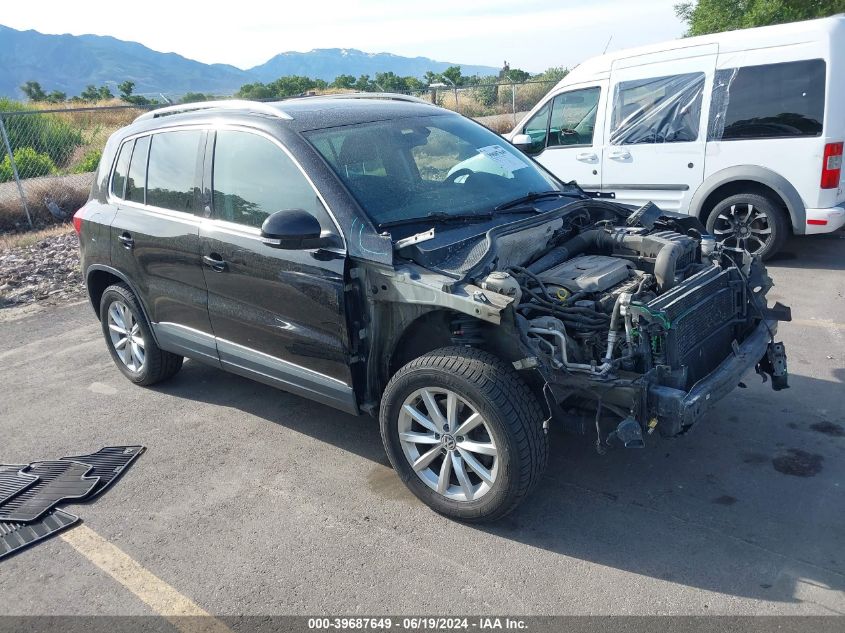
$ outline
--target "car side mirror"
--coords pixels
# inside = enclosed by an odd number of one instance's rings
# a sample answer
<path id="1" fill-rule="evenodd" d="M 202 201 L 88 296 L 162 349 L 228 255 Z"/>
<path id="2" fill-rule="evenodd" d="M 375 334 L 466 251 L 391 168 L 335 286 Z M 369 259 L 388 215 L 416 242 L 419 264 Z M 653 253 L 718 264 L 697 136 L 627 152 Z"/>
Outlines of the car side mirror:
<path id="1" fill-rule="evenodd" d="M 525 134 L 515 134 L 511 140 L 511 144 L 522 151 L 525 151 L 529 149 L 533 143 L 533 141 L 529 135 Z"/>
<path id="2" fill-rule="evenodd" d="M 325 242 L 321 234 L 321 227 L 319 221 L 310 213 L 302 209 L 288 209 L 275 212 L 266 218 L 261 227 L 261 239 L 264 244 L 278 249 L 295 250 L 318 248 L 324 246 Z"/>

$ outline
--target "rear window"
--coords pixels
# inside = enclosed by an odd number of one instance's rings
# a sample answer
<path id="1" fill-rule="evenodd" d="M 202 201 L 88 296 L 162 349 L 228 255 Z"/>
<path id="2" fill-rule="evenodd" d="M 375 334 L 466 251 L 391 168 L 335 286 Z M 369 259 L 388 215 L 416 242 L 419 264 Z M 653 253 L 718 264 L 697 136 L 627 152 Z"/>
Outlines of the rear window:
<path id="1" fill-rule="evenodd" d="M 145 201 L 145 186 L 147 161 L 150 143 L 150 137 L 147 136 L 136 139 L 130 163 L 126 185 L 125 200 L 143 204 Z"/>
<path id="2" fill-rule="evenodd" d="M 200 145 L 204 138 L 204 131 L 175 131 L 154 134 L 151 146 L 147 178 L 147 205 L 178 211 L 191 213 L 195 212 L 199 189 L 197 164 L 199 156 Z"/>
<path id="3" fill-rule="evenodd" d="M 708 140 L 731 140 L 765 138 L 778 138 L 818 136 L 822 134 L 824 111 L 826 66 L 824 60 L 816 59 L 791 62 L 718 70 L 715 76 L 708 134 Z"/>
<path id="4" fill-rule="evenodd" d="M 120 150 L 120 153 L 116 162 L 114 171 L 112 176 L 111 191 L 113 195 L 119 198 L 123 198 L 124 196 L 127 174 L 129 168 L 129 164 L 135 140 L 124 142 Z"/>

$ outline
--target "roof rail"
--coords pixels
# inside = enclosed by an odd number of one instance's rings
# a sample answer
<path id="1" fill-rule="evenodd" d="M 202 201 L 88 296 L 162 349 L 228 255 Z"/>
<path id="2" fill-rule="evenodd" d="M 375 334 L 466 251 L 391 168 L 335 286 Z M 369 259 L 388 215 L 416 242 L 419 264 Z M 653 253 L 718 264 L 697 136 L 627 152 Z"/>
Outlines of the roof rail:
<path id="1" fill-rule="evenodd" d="M 136 118 L 135 122 L 188 112 L 211 109 L 234 110 L 246 110 L 288 120 L 293 118 L 277 107 L 263 102 L 247 100 L 218 100 L 168 106 L 145 112 Z"/>
<path id="2" fill-rule="evenodd" d="M 292 99 L 303 98 L 346 99 L 377 99 L 401 101 L 419 103 L 431 105 L 430 102 L 414 96 L 397 93 L 381 92 L 351 92 L 347 93 L 317 94 L 298 97 L 292 97 Z"/>

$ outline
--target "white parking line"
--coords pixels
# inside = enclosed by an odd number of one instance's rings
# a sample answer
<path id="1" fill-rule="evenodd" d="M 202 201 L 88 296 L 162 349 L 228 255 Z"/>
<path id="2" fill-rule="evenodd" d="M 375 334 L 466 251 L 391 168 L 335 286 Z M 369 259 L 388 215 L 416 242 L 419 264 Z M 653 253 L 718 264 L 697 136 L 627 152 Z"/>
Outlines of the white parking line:
<path id="1" fill-rule="evenodd" d="M 156 613 L 166 618 L 175 627 L 184 633 L 232 633 L 231 629 L 200 607 L 190 599 L 140 565 L 137 561 L 85 525 L 80 525 L 61 534 L 60 538 L 72 546 L 75 550 L 113 578 L 145 603 Z"/>

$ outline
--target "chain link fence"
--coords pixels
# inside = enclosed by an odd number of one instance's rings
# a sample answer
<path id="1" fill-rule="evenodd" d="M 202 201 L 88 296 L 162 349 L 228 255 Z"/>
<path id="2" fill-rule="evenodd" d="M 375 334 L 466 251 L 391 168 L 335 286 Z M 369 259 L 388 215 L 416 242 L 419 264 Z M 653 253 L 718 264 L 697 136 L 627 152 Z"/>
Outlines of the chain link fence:
<path id="1" fill-rule="evenodd" d="M 111 133 L 129 123 L 143 111 L 137 107 L 113 106 L 41 110 L 27 107 L 0 113 L 0 232 L 12 232 L 45 226 L 54 222 L 68 219 L 86 201 L 105 142 Z"/>
<path id="2" fill-rule="evenodd" d="M 86 201 L 106 139 L 116 130 L 130 123 L 147 108 L 127 105 L 40 109 L 16 104 L 13 111 L 0 111 L 0 233 L 14 232 L 43 227 L 58 221 L 68 220 Z M 494 83 L 460 87 L 436 84 L 421 90 L 406 93 L 429 100 L 438 105 L 477 119 L 498 133 L 506 132 L 552 88 L 556 81 L 528 81 L 523 83 Z"/>

